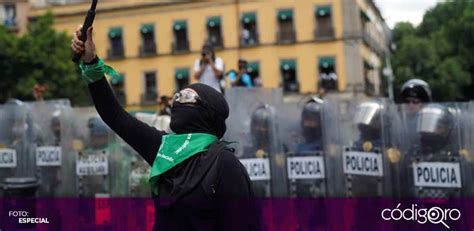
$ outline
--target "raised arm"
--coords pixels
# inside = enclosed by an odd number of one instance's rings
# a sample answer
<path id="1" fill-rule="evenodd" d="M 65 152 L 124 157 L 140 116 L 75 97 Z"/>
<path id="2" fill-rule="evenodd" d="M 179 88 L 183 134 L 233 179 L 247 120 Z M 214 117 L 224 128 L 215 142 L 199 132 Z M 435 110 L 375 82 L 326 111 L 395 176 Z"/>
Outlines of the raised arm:
<path id="1" fill-rule="evenodd" d="M 92 39 L 92 27 L 88 29 L 87 41 L 84 43 L 78 39 L 80 35 L 80 26 L 76 31 L 71 47 L 74 52 L 82 54 L 82 61 L 81 68 L 83 71 L 83 77 L 88 84 L 89 88 L 95 107 L 102 119 L 108 126 L 131 146 L 151 165 L 152 165 L 160 145 L 162 136 L 166 134 L 164 131 L 160 131 L 140 121 L 129 114 L 122 108 L 103 74 L 104 66 L 96 55 L 94 43 Z"/>

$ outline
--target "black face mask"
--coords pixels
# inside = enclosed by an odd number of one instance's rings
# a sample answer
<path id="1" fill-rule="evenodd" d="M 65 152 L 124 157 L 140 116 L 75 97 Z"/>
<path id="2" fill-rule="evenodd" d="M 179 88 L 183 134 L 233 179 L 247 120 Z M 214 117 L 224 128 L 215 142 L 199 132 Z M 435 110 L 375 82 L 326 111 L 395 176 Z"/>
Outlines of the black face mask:
<path id="1" fill-rule="evenodd" d="M 438 135 L 430 134 L 424 134 L 420 136 L 420 141 L 424 152 L 430 153 L 435 152 L 445 147 L 445 146 L 447 142 L 446 138 L 443 137 Z"/>
<path id="2" fill-rule="evenodd" d="M 205 133 L 217 136 L 219 139 L 222 138 L 226 130 L 225 120 L 228 116 L 229 111 L 227 103 L 223 95 L 211 87 L 199 83 L 197 84 L 193 84 L 187 87 L 194 90 L 198 94 L 200 99 L 203 103 L 199 102 L 182 104 L 178 102 L 173 102 L 173 106 L 171 110 L 171 119 L 170 126 L 171 130 L 177 134 L 196 133 Z"/>
<path id="3" fill-rule="evenodd" d="M 311 142 L 316 141 L 320 139 L 322 135 L 321 128 L 319 127 L 311 127 L 303 126 L 303 135 L 306 141 L 307 142 Z"/>

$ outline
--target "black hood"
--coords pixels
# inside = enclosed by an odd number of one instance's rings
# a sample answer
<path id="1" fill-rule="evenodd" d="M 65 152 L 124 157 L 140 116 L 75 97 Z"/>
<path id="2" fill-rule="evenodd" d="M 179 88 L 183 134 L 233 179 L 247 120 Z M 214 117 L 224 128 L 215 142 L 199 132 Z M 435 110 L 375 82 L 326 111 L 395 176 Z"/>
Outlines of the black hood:
<path id="1" fill-rule="evenodd" d="M 185 87 L 193 90 L 198 94 L 201 101 L 194 104 L 182 104 L 178 102 L 173 102 L 173 106 L 171 112 L 171 121 L 170 126 L 171 130 L 177 134 L 194 133 L 205 133 L 212 134 L 218 137 L 219 139 L 222 138 L 226 130 L 225 121 L 229 115 L 229 108 L 224 96 L 213 88 L 207 85 L 198 83 Z"/>

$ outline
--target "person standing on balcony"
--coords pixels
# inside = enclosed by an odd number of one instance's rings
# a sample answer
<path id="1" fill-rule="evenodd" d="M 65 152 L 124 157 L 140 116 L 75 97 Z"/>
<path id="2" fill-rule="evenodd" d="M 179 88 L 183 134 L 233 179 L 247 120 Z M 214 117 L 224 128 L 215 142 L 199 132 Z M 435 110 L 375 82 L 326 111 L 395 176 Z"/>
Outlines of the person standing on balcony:
<path id="1" fill-rule="evenodd" d="M 222 93 L 222 88 L 220 83 L 223 76 L 224 68 L 224 63 L 222 59 L 215 56 L 215 53 L 211 45 L 206 44 L 202 47 L 201 58 L 196 60 L 194 66 L 194 75 L 195 79 L 202 83 L 212 87 L 213 88 Z"/>

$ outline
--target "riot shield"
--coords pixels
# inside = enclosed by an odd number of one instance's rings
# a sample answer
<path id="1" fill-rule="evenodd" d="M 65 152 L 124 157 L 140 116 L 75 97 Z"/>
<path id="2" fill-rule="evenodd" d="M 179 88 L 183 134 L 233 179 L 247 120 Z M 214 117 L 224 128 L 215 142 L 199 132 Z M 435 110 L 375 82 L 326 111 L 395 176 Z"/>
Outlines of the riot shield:
<path id="1" fill-rule="evenodd" d="M 151 166 L 130 146 L 123 140 L 119 138 L 122 150 L 124 154 L 128 159 L 125 163 L 130 165 L 128 166 L 123 166 L 124 168 L 128 168 L 128 175 L 127 196 L 136 197 L 149 197 L 151 194 L 150 188 L 148 182 L 151 170 Z"/>
<path id="2" fill-rule="evenodd" d="M 123 152 L 121 145 L 113 131 L 102 121 L 94 108 L 74 108 L 74 113 L 76 117 L 75 132 L 75 149 L 77 150 L 76 159 L 76 181 L 78 196 L 85 197 L 93 197 L 97 195 L 126 196 L 128 191 L 128 179 L 130 171 L 130 156 Z"/>
<path id="3" fill-rule="evenodd" d="M 0 177 L 2 181 L 7 178 L 14 177 L 35 177 L 35 169 L 34 158 L 31 147 L 31 143 L 37 138 L 37 133 L 32 124 L 30 112 L 28 106 L 22 102 L 15 100 L 0 106 Z"/>
<path id="4" fill-rule="evenodd" d="M 49 196 L 58 197 L 71 196 L 75 195 L 75 176 L 74 171 L 75 153 L 73 149 L 73 118 L 72 109 L 68 100 L 56 100 L 52 101 L 44 101 L 28 103 L 31 111 L 32 122 L 33 126 L 38 128 L 38 137 L 32 144 L 35 160 L 37 175 L 40 181 L 39 196 Z"/>
<path id="5" fill-rule="evenodd" d="M 468 109 L 468 104 L 461 103 L 439 104 L 433 103 L 424 105 L 417 113 L 415 130 L 416 134 L 415 139 L 405 140 L 404 144 L 408 147 L 404 152 L 405 157 L 403 162 L 406 181 L 403 187 L 406 190 L 403 196 L 423 198 L 443 198 L 458 197 L 464 195 L 463 187 L 466 183 L 466 179 L 462 173 L 469 166 L 463 166 L 469 162 L 464 161 L 463 153 L 467 154 L 463 140 L 468 134 L 463 130 L 468 129 L 468 120 L 466 116 Z M 401 114 L 409 114 L 410 112 L 401 107 Z M 412 138 L 408 134 L 405 138 Z M 402 118 L 410 118 L 407 116 L 402 116 Z M 404 122 L 407 124 L 411 122 Z"/>
<path id="6" fill-rule="evenodd" d="M 290 196 L 303 197 L 319 197 L 327 195 L 323 149 L 322 140 L 322 100 L 317 98 L 304 98 L 302 102 L 284 103 L 277 106 L 279 130 L 279 136 L 284 148 L 286 159 L 287 174 L 289 190 L 288 191 Z"/>
<path id="7" fill-rule="evenodd" d="M 334 169 L 332 179 L 345 179 L 340 183 L 333 184 L 334 193 L 339 196 L 356 197 L 369 197 L 390 195 L 391 190 L 388 186 L 390 181 L 390 170 L 387 152 L 392 146 L 390 139 L 389 128 L 391 127 L 388 119 L 389 109 L 388 111 L 389 103 L 382 99 L 377 99 L 364 101 L 344 100 L 329 97 L 325 103 L 325 120 L 324 124 L 328 126 L 325 129 L 328 133 L 326 140 L 329 149 L 328 153 L 333 153 L 328 160 L 328 164 Z"/>
<path id="8" fill-rule="evenodd" d="M 281 89 L 267 89 L 257 88 L 253 89 L 241 88 L 233 88 L 226 92 L 226 98 L 229 105 L 230 115 L 227 121 L 227 131 L 224 139 L 238 142 L 236 146 L 236 154 L 246 168 L 253 184 L 256 195 L 260 197 L 279 196 L 283 196 L 287 195 L 286 177 L 285 160 L 277 134 L 277 128 L 276 113 L 274 105 L 279 104 L 282 100 L 282 94 Z"/>

